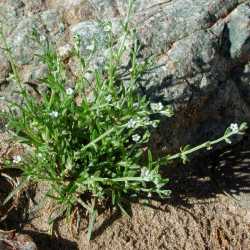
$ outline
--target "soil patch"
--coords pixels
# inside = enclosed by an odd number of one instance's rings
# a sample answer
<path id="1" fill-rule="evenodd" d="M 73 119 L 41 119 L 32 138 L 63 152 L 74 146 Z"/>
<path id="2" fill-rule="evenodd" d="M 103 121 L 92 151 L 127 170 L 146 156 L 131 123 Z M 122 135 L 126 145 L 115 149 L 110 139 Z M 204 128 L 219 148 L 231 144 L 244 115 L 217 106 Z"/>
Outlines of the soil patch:
<path id="1" fill-rule="evenodd" d="M 63 220 L 54 225 L 55 236 L 50 236 L 47 221 L 49 214 L 53 209 L 53 203 L 45 201 L 44 208 L 32 216 L 31 221 L 24 223 L 21 232 L 30 235 L 37 244 L 38 248 L 42 250 L 62 250 L 113 249 L 117 250 L 124 249 L 185 249 L 190 250 L 197 249 L 237 249 L 248 250 L 250 245 L 250 211 L 248 207 L 249 187 L 249 167 L 248 162 L 250 158 L 248 151 L 250 139 L 246 138 L 243 142 L 231 148 L 227 148 L 204 157 L 196 159 L 186 166 L 179 165 L 174 169 L 168 168 L 166 172 L 170 177 L 170 188 L 173 192 L 171 198 L 163 200 L 158 200 L 154 197 L 150 200 L 141 200 L 132 204 L 131 211 L 132 217 L 121 216 L 120 212 L 107 210 L 100 214 L 95 227 L 93 240 L 89 243 L 86 236 L 87 224 L 84 217 L 81 221 L 78 238 L 74 238 L 74 228 L 69 221 Z M 46 185 L 40 184 L 37 189 L 35 199 L 41 199 L 41 195 L 46 189 Z"/>

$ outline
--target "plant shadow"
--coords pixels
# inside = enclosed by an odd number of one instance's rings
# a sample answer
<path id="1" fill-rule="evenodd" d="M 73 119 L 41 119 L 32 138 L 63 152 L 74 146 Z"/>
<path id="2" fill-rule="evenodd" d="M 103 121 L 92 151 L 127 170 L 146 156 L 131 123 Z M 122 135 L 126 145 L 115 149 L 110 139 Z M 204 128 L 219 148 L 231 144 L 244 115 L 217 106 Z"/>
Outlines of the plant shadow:
<path id="1" fill-rule="evenodd" d="M 145 205 L 157 210 L 167 212 L 167 207 L 172 206 L 177 207 L 191 214 L 190 209 L 196 204 L 204 204 L 214 202 L 210 200 L 220 194 L 226 194 L 230 196 L 234 199 L 235 194 L 239 196 L 239 202 L 241 205 L 240 196 L 243 192 L 248 198 L 249 208 L 250 206 L 250 136 L 245 136 L 240 142 L 232 146 L 230 145 L 222 149 L 205 153 L 193 159 L 186 165 L 178 163 L 174 166 L 167 166 L 163 171 L 163 175 L 170 179 L 170 181 L 166 188 L 170 189 L 172 193 L 170 197 L 163 199 L 156 196 L 149 198 L 145 196 L 142 196 L 137 199 L 130 200 L 129 202 Z M 120 218 L 121 214 L 116 211 L 106 218 L 98 229 L 94 232 L 93 237 L 94 239 L 103 233 L 106 229 L 112 225 L 114 221 Z M 153 201 L 157 201 L 160 205 L 155 205 Z M 195 202 L 190 203 L 190 199 L 195 200 Z M 142 200 L 147 202 L 141 202 Z"/>
<path id="2" fill-rule="evenodd" d="M 52 250 L 77 250 L 79 249 L 76 242 L 71 241 L 63 238 L 57 237 L 53 237 L 45 233 L 42 233 L 31 230 L 23 230 L 22 233 L 26 234 L 32 237 L 32 238 L 38 247 L 38 250 L 43 250 L 47 249 Z"/>
<path id="3" fill-rule="evenodd" d="M 121 218 L 122 214 L 119 210 L 114 210 L 116 211 L 111 212 L 109 216 L 101 223 L 101 225 L 94 230 L 92 236 L 91 236 L 93 240 L 97 238 L 99 236 L 108 228 L 117 220 L 120 218 Z"/>
<path id="4" fill-rule="evenodd" d="M 194 198 L 202 203 L 206 202 L 206 199 L 213 198 L 218 194 L 226 194 L 232 196 L 232 199 L 235 195 L 239 196 L 239 203 L 241 194 L 243 193 L 248 196 L 249 204 L 250 206 L 250 136 L 246 135 L 240 142 L 235 145 L 226 147 L 212 152 L 208 152 L 204 155 L 201 155 L 194 159 L 187 165 L 178 164 L 178 166 L 174 167 L 174 171 L 170 168 L 164 173 L 170 180 L 169 188 L 173 191 L 170 199 L 165 200 L 165 202 L 177 205 L 187 206 L 187 198 Z"/>
<path id="5" fill-rule="evenodd" d="M 167 166 L 163 168 L 162 173 L 165 177 L 171 179 L 166 188 L 171 190 L 173 194 L 168 198 L 164 199 L 154 196 L 150 198 L 143 196 L 136 199 L 125 201 L 125 204 L 135 203 L 148 206 L 156 210 L 160 210 L 168 213 L 168 206 L 178 207 L 193 216 L 190 209 L 195 204 L 190 202 L 190 199 L 194 199 L 196 204 L 201 204 L 212 203 L 210 198 L 214 198 L 219 194 L 226 193 L 233 196 L 243 193 L 249 196 L 249 204 L 250 202 L 250 136 L 245 136 L 242 141 L 235 145 L 211 152 L 207 152 L 194 158 L 186 165 L 178 163 L 174 166 Z M 77 243 L 61 238 L 52 237 L 47 234 L 23 229 L 22 232 L 31 236 L 39 247 L 38 249 L 64 250 L 68 249 L 77 250 Z M 122 213 L 116 209 L 112 209 L 107 203 L 98 213 L 101 218 L 95 227 L 92 236 L 93 240 L 97 239 L 104 232 L 117 220 L 121 218 Z M 129 214 L 132 216 L 133 209 L 128 206 Z M 146 204 L 142 203 L 146 200 Z M 157 200 L 157 203 L 152 202 Z"/>

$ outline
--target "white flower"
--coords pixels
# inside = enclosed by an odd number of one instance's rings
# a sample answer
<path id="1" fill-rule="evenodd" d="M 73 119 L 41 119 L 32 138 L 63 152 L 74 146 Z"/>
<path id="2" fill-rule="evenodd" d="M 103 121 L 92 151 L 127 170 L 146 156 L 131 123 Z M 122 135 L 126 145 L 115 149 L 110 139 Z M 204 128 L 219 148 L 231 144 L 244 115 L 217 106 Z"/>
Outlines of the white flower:
<path id="1" fill-rule="evenodd" d="M 112 97 L 113 96 L 109 95 L 104 99 L 108 102 L 110 102 L 112 99 Z"/>
<path id="2" fill-rule="evenodd" d="M 163 106 L 161 102 L 157 103 L 151 103 L 150 106 L 153 112 L 158 112 L 162 110 L 163 108 Z"/>
<path id="3" fill-rule="evenodd" d="M 75 91 L 71 88 L 67 88 L 66 91 L 67 96 L 68 95 L 72 95 L 74 92 Z"/>
<path id="4" fill-rule="evenodd" d="M 96 44 L 92 43 L 85 48 L 90 51 L 94 51 L 95 49 L 95 45 Z"/>
<path id="5" fill-rule="evenodd" d="M 239 128 L 237 123 L 232 123 L 230 126 L 230 128 L 231 132 L 236 133 L 240 132 L 239 131 Z"/>
<path id="6" fill-rule="evenodd" d="M 151 171 L 145 167 L 144 166 L 141 170 L 141 177 L 146 181 L 151 181 L 152 180 Z"/>
<path id="7" fill-rule="evenodd" d="M 37 156 L 40 158 L 42 158 L 42 153 L 38 153 Z"/>
<path id="8" fill-rule="evenodd" d="M 59 114 L 57 111 L 51 111 L 53 112 L 49 113 L 50 116 L 54 118 L 57 118 Z"/>
<path id="9" fill-rule="evenodd" d="M 111 26 L 110 25 L 106 25 L 104 28 L 104 31 L 107 32 L 111 31 Z"/>
<path id="10" fill-rule="evenodd" d="M 147 196 L 149 198 L 151 198 L 152 197 L 152 193 L 150 191 Z"/>
<path id="11" fill-rule="evenodd" d="M 22 159 L 20 155 L 17 155 L 13 156 L 13 163 L 17 164 L 17 163 L 21 162 Z"/>
<path id="12" fill-rule="evenodd" d="M 158 126 L 158 122 L 157 121 L 153 121 L 153 122 L 152 124 L 153 128 L 157 128 Z"/>
<path id="13" fill-rule="evenodd" d="M 65 45 L 58 48 L 58 52 L 59 56 L 63 58 L 63 59 L 67 58 L 70 54 L 71 50 L 72 52 L 72 48 L 69 44 L 65 44 Z"/>
<path id="14" fill-rule="evenodd" d="M 141 138 L 142 137 L 138 134 L 134 134 L 133 136 L 132 134 L 132 139 L 134 142 L 138 142 Z"/>
<path id="15" fill-rule="evenodd" d="M 135 128 L 135 127 L 137 123 L 137 121 L 133 119 L 130 119 L 127 124 L 127 128 Z"/>
<path id="16" fill-rule="evenodd" d="M 46 36 L 42 35 L 40 37 L 40 41 L 42 42 L 46 40 Z"/>
<path id="17" fill-rule="evenodd" d="M 134 109 L 135 108 L 139 107 L 139 103 L 137 102 L 133 104 Z"/>

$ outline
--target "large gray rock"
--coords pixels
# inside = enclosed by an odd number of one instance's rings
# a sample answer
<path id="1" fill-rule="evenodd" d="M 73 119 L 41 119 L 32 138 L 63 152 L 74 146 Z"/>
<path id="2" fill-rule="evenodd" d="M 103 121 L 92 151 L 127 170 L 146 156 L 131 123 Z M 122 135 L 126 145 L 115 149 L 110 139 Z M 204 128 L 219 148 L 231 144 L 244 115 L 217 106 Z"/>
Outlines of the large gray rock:
<path id="1" fill-rule="evenodd" d="M 143 13 L 139 13 L 134 19 L 139 31 L 139 35 L 145 46 L 144 55 L 159 54 L 158 61 L 159 68 L 152 73 L 151 80 L 144 85 L 146 93 L 154 100 L 159 100 L 167 104 L 172 104 L 176 110 L 176 115 L 174 119 L 162 122 L 157 138 L 158 148 L 167 147 L 167 151 L 176 148 L 182 144 L 194 144 L 218 136 L 232 122 L 250 121 L 250 111 L 246 99 L 242 95 L 243 91 L 245 97 L 249 97 L 249 89 L 245 88 L 250 81 L 247 67 L 242 71 L 249 60 L 250 32 L 249 20 L 250 8 L 250 1 L 244 1 L 240 5 L 239 1 L 181 1 L 177 0 L 150 8 Z"/>
<path id="2" fill-rule="evenodd" d="M 142 55 L 146 57 L 153 54 L 157 56 L 156 62 L 157 66 L 147 77 L 147 81 L 142 83 L 145 92 L 152 101 L 160 101 L 166 104 L 170 104 L 176 109 L 176 116 L 172 119 L 162 121 L 161 126 L 153 140 L 154 147 L 159 150 L 165 148 L 169 151 L 173 151 L 183 144 L 195 144 L 204 140 L 216 137 L 232 122 L 250 121 L 250 61 L 250 26 L 249 22 L 250 10 L 250 0 L 185 0 L 166 1 L 158 0 L 136 0 L 135 14 L 131 21 L 138 31 L 138 37 L 143 45 Z M 86 54 L 92 38 L 96 39 L 99 50 L 104 49 L 104 53 L 97 53 L 98 61 L 102 61 L 105 56 L 105 43 L 106 35 L 94 19 L 111 20 L 116 28 L 119 20 L 126 14 L 128 0 L 98 0 L 86 1 L 78 0 L 62 1 L 56 0 L 38 1 L 28 0 L 24 1 L 4 0 L 1 8 L 6 10 L 12 6 L 7 14 L 8 37 L 18 61 L 22 67 L 24 77 L 34 79 L 41 74 L 34 73 L 39 67 L 33 57 L 35 49 L 32 43 L 28 43 L 27 36 L 34 25 L 48 34 L 54 39 L 63 58 L 67 58 L 70 68 L 74 64 L 70 54 L 71 43 L 74 35 L 78 34 L 83 38 L 82 53 Z M 8 73 L 8 65 L 6 61 L 0 65 L 0 79 Z M 113 31 L 119 33 L 119 28 Z M 4 59 L 0 57 L 0 61 L 4 62 Z M 12 92 L 7 86 L 8 92 Z"/>
<path id="3" fill-rule="evenodd" d="M 229 37 L 231 45 L 230 48 L 230 52 L 231 58 L 236 59 L 243 63 L 245 63 L 250 60 L 250 8 L 249 4 L 245 3 L 240 6 L 232 12 L 228 19 L 228 23 Z"/>
<path id="4" fill-rule="evenodd" d="M 5 33 L 7 36 L 12 33 L 12 32 L 17 26 L 19 22 L 23 17 L 24 11 L 24 6 L 22 2 L 18 0 L 8 1 L 7 0 L 2 3 L 1 1 L 0 10 L 0 23 L 4 24 L 4 29 Z"/>

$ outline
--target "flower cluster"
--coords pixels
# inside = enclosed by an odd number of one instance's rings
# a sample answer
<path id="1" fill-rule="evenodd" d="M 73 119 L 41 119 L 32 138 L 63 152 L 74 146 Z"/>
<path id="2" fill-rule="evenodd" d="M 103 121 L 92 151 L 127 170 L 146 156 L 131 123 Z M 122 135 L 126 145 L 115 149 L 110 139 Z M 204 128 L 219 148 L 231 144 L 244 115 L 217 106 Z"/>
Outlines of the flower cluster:
<path id="1" fill-rule="evenodd" d="M 150 106 L 153 112 L 159 112 L 163 110 L 163 105 L 160 101 L 159 103 L 151 103 Z"/>
<path id="2" fill-rule="evenodd" d="M 137 124 L 137 121 L 135 119 L 131 118 L 128 122 L 127 124 L 127 128 L 135 128 Z"/>
<path id="3" fill-rule="evenodd" d="M 239 131 L 239 127 L 237 123 L 232 123 L 229 128 L 230 128 L 231 132 L 237 134 Z"/>
<path id="4" fill-rule="evenodd" d="M 59 115 L 60 114 L 56 111 L 53 111 L 48 114 L 53 118 L 57 118 Z"/>
<path id="5" fill-rule="evenodd" d="M 160 190 L 166 183 L 164 179 L 162 179 L 162 178 L 158 172 L 159 171 L 153 170 L 151 170 L 146 167 L 143 167 L 141 170 L 141 176 L 145 182 L 150 182 L 154 183 L 155 186 L 157 190 Z"/>
<path id="6" fill-rule="evenodd" d="M 20 155 L 17 155 L 13 156 L 13 163 L 16 164 L 20 163 L 22 161 L 22 157 Z"/>
<path id="7" fill-rule="evenodd" d="M 134 134 L 133 136 L 132 134 L 132 140 L 135 142 L 139 142 L 141 138 L 142 137 L 138 134 Z"/>
<path id="8" fill-rule="evenodd" d="M 72 88 L 67 88 L 66 90 L 66 94 L 70 96 L 73 95 L 74 91 Z"/>
<path id="9" fill-rule="evenodd" d="M 112 95 L 109 94 L 109 95 L 105 97 L 105 99 L 108 103 L 111 102 L 112 98 Z"/>

